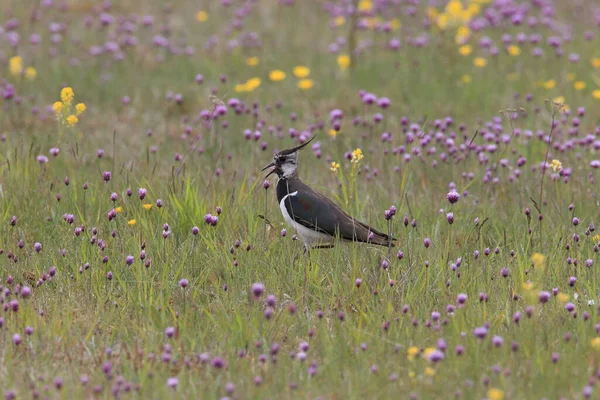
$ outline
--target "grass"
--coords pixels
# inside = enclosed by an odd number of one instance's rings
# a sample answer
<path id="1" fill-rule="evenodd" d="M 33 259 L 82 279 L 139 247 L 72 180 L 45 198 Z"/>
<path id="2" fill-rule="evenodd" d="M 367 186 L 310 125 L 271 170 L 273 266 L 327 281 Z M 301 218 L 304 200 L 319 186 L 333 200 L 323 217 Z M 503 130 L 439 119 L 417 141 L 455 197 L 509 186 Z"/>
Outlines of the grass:
<path id="1" fill-rule="evenodd" d="M 12 84 L 17 97 L 3 96 L 0 118 L 0 282 L 2 289 L 0 319 L 0 385 L 6 397 L 91 398 L 388 398 L 399 395 L 420 398 L 512 399 L 593 397 L 600 361 L 598 250 L 598 173 L 591 163 L 598 158 L 598 69 L 594 69 L 599 33 L 591 11 L 561 4 L 550 19 L 555 26 L 512 26 L 509 19 L 471 34 L 472 55 L 459 55 L 454 28 L 423 27 L 426 7 L 415 7 L 418 18 L 410 17 L 410 6 L 385 6 L 373 14 L 388 22 L 398 17 L 402 28 L 389 33 L 353 28 L 350 15 L 340 27 L 319 2 L 298 2 L 290 7 L 274 1 L 228 7 L 206 2 L 207 22 L 195 21 L 196 3 L 174 3 L 168 10 L 130 0 L 104 11 L 115 19 L 101 28 L 102 11 L 92 3 L 74 0 L 66 10 L 24 2 L 5 3 L 0 10 L 19 21 L 20 45 L 9 47 L 8 18 L 0 38 L 0 94 Z M 274 181 L 264 190 L 261 168 L 271 161 L 273 151 L 296 145 L 289 132 L 317 137 L 318 148 L 308 148 L 300 154 L 300 175 L 306 183 L 335 200 L 349 213 L 383 231 L 389 227 L 382 213 L 393 204 L 399 210 L 389 226 L 398 240 L 394 249 L 348 243 L 304 255 L 302 243 L 284 223 L 275 199 Z M 65 85 L 74 89 L 73 105 L 81 101 L 88 107 L 73 127 L 50 109 Z M 519 44 L 522 53 L 514 58 L 503 51 L 502 34 L 541 34 L 541 44 Z M 231 105 L 226 114 L 207 123 L 200 113 L 214 114 L 211 92 L 226 103 L 237 97 L 249 111 L 237 115 Z M 351 41 L 361 48 L 349 69 L 341 70 L 329 48 L 336 40 L 345 54 Z M 315 83 L 311 90 L 300 90 L 291 69 L 306 64 Z M 138 42 L 115 53 L 90 54 L 89 48 L 132 38 Z M 571 40 L 563 40 L 561 57 L 546 43 L 562 26 L 571 29 Z M 362 104 L 360 89 L 391 100 L 388 110 Z M 34 80 L 10 69 L 11 56 L 38 70 Z M 339 133 L 332 138 L 329 111 L 338 108 L 344 112 Z M 262 84 L 251 92 L 236 93 L 235 85 L 260 76 Z M 499 49 L 498 57 L 478 45 L 488 35 Z M 47 29 L 52 22 L 65 25 L 57 44 Z M 270 82 L 267 74 L 275 68 L 287 73 L 283 82 Z M 155 35 L 165 36 L 177 49 L 154 46 Z M 344 155 L 360 147 L 365 157 L 353 164 Z M 403 41 L 397 52 L 385 48 L 392 36 Z M 495 5 L 480 1 L 481 14 L 499 11 Z M 239 31 L 234 30 L 235 14 L 248 12 Z M 462 196 L 454 205 L 445 196 L 454 187 Z M 427 35 L 427 46 L 417 47 L 410 44 L 418 35 Z M 254 283 L 262 283 L 266 291 L 257 297 L 251 292 Z M 42 35 L 39 46 L 26 42 L 32 32 Z M 245 140 L 244 130 L 260 131 L 260 138 Z M 478 55 L 489 61 L 483 69 L 472 65 Z M 143 27 L 143 15 L 154 15 L 154 25 Z M 219 217 L 215 227 L 204 221 L 208 213 Z M 473 330 L 485 326 L 488 335 L 478 339 Z M 245 65 L 249 56 L 259 57 L 258 66 Z M 549 166 L 554 158 L 562 163 L 562 172 Z M 133 21 L 131 35 L 119 17 Z M 541 16 L 541 10 L 533 5 L 527 16 Z M 540 58 L 531 55 L 534 46 L 544 49 Z M 581 55 L 578 63 L 567 61 L 572 52 Z M 587 84 L 582 91 L 573 87 L 579 79 Z M 330 170 L 331 162 L 341 163 L 337 174 Z M 382 113 L 383 122 L 372 123 L 375 113 Z M 176 54 L 190 45 L 194 54 Z M 181 105 L 171 99 L 181 93 Z M 276 296 L 268 307 L 267 295 Z"/>

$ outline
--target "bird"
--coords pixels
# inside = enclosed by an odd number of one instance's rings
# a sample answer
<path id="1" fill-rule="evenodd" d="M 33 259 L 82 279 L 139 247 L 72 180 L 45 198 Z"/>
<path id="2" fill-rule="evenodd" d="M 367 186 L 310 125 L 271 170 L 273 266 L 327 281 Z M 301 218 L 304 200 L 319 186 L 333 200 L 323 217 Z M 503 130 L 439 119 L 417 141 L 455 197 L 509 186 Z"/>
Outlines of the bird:
<path id="1" fill-rule="evenodd" d="M 293 148 L 277 152 L 272 162 L 265 166 L 262 171 L 272 168 L 265 178 L 266 179 L 273 173 L 277 174 L 276 194 L 281 212 L 288 225 L 294 228 L 299 236 L 303 239 L 306 253 L 313 248 L 332 248 L 337 240 L 367 243 L 381 246 L 394 247 L 394 243 L 397 239 L 379 231 L 349 215 L 331 200 L 314 190 L 302 181 L 298 175 L 298 153 L 316 137 L 314 135 L 311 139 Z"/>

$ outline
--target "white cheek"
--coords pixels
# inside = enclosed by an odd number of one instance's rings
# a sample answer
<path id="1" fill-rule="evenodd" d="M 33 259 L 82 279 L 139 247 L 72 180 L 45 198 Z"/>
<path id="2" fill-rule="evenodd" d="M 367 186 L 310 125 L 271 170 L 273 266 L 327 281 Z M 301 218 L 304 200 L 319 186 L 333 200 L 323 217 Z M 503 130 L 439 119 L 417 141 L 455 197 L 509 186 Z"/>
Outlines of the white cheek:
<path id="1" fill-rule="evenodd" d="M 293 174 L 296 170 L 296 166 L 293 164 L 283 164 L 281 167 L 284 176 L 289 176 Z"/>

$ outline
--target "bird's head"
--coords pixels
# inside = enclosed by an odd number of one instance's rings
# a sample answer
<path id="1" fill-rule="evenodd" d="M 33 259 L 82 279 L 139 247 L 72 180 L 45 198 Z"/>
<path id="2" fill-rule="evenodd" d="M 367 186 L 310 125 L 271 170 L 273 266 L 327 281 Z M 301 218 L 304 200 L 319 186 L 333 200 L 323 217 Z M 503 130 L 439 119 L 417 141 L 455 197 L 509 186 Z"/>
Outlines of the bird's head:
<path id="1" fill-rule="evenodd" d="M 297 168 L 298 152 L 312 141 L 314 139 L 314 135 L 312 138 L 298 146 L 293 148 L 280 151 L 275 154 L 273 162 L 264 167 L 262 170 L 263 171 L 269 168 L 274 168 L 264 177 L 266 178 L 275 172 L 279 178 L 288 178 L 297 175 Z"/>

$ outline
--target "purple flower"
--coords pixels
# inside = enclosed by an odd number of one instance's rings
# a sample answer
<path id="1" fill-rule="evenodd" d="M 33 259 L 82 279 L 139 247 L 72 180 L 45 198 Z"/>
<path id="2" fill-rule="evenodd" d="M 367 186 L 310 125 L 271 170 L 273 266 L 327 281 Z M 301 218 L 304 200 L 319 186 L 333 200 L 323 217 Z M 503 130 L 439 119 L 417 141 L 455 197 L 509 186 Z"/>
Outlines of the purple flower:
<path id="1" fill-rule="evenodd" d="M 174 335 L 176 331 L 174 327 L 170 326 L 165 329 L 165 334 L 167 337 L 168 338 L 172 338 Z"/>
<path id="2" fill-rule="evenodd" d="M 473 331 L 473 333 L 477 338 L 482 339 L 486 337 L 488 332 L 488 328 L 484 326 L 480 326 L 482 327 L 476 327 Z"/>
<path id="3" fill-rule="evenodd" d="M 251 289 L 252 293 L 256 299 L 257 298 L 258 298 L 264 293 L 265 287 L 263 283 L 257 282 L 258 283 L 253 283 Z"/>
<path id="4" fill-rule="evenodd" d="M 504 340 L 501 336 L 495 335 L 492 339 L 492 343 L 494 346 L 495 347 L 500 347 L 503 345 L 504 341 Z"/>
<path id="5" fill-rule="evenodd" d="M 176 389 L 179 383 L 179 381 L 177 377 L 170 377 L 172 378 L 168 378 L 167 382 L 167 386 L 172 389 Z"/>
<path id="6" fill-rule="evenodd" d="M 358 289 L 360 287 L 362 283 L 362 279 L 361 278 L 357 278 L 355 281 L 355 284 Z"/>
<path id="7" fill-rule="evenodd" d="M 20 335 L 16 333 L 15 333 L 12 338 L 13 344 L 17 346 L 21 344 L 22 340 Z"/>
<path id="8" fill-rule="evenodd" d="M 565 304 L 565 310 L 570 313 L 574 311 L 575 309 L 575 305 L 573 303 L 569 302 Z"/>
<path id="9" fill-rule="evenodd" d="M 186 279 L 181 279 L 179 282 L 179 286 L 184 289 L 189 286 L 189 281 Z"/>
<path id="10" fill-rule="evenodd" d="M 109 182 L 110 181 L 112 177 L 112 173 L 109 171 L 104 171 L 102 175 L 103 179 L 105 182 Z"/>
<path id="11" fill-rule="evenodd" d="M 192 234 L 194 235 L 198 235 L 199 231 L 199 228 L 196 226 L 195 225 L 192 229 Z"/>
<path id="12" fill-rule="evenodd" d="M 424 244 L 425 248 L 429 248 L 431 244 L 431 242 L 430 238 L 425 238 L 424 240 Z"/>
<path id="13" fill-rule="evenodd" d="M 35 251 L 39 253 L 42 249 L 42 244 L 38 242 L 34 243 L 34 247 L 33 245 Z"/>
<path id="14" fill-rule="evenodd" d="M 130 255 L 127 255 L 125 259 L 126 265 L 130 266 L 131 265 L 132 265 L 134 261 L 134 257 Z"/>
<path id="15" fill-rule="evenodd" d="M 263 187 L 265 190 L 269 189 L 270 185 L 270 181 L 268 180 L 264 180 L 263 183 Z"/>
<path id="16" fill-rule="evenodd" d="M 222 369 L 225 365 L 225 364 L 224 360 L 218 357 L 216 357 L 212 359 L 211 364 L 214 368 L 218 369 Z"/>
<path id="17" fill-rule="evenodd" d="M 453 224 L 454 220 L 454 216 L 452 212 L 448 213 L 446 215 L 447 220 L 449 224 Z"/>
<path id="18" fill-rule="evenodd" d="M 543 304 L 548 302 L 551 296 L 552 295 L 548 292 L 546 291 L 540 291 L 538 294 L 538 296 L 539 302 Z"/>
<path id="19" fill-rule="evenodd" d="M 138 196 L 140 200 L 143 200 L 146 196 L 147 192 L 145 188 L 139 188 L 138 191 Z"/>
<path id="20" fill-rule="evenodd" d="M 428 355 L 429 362 L 430 361 L 436 363 L 444 359 L 445 357 L 444 353 L 441 351 L 437 349 L 433 349 Z"/>
<path id="21" fill-rule="evenodd" d="M 48 158 L 47 157 L 43 155 L 39 155 L 37 158 L 38 163 L 40 164 L 44 164 L 48 162 Z"/>
<path id="22" fill-rule="evenodd" d="M 449 204 L 454 204 L 458 202 L 460 198 L 460 194 L 455 190 L 451 190 L 451 191 L 447 193 L 447 200 L 451 203 Z"/>

